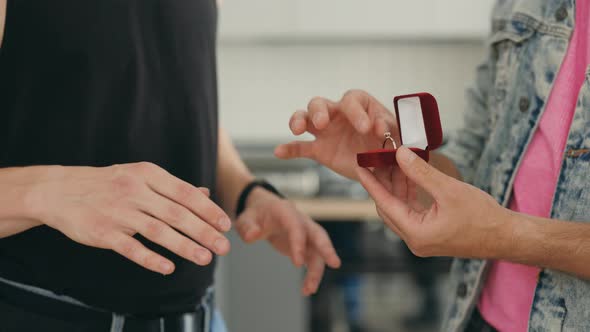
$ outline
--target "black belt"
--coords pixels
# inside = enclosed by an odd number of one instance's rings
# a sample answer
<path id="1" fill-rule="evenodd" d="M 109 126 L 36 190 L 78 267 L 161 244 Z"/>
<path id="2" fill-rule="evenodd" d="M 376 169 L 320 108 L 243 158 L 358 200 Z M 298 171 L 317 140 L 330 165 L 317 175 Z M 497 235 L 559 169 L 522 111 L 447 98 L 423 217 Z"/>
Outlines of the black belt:
<path id="1" fill-rule="evenodd" d="M 204 329 L 209 323 L 210 310 L 206 310 L 201 305 L 192 312 L 178 314 L 164 315 L 160 317 L 151 317 L 147 318 L 121 315 L 63 301 L 31 292 L 0 281 L 0 301 L 31 314 L 41 315 L 73 324 L 88 327 L 93 331 L 142 332 L 211 332 Z M 2 323 L 0 318 L 0 331 L 4 331 L 2 327 Z"/>

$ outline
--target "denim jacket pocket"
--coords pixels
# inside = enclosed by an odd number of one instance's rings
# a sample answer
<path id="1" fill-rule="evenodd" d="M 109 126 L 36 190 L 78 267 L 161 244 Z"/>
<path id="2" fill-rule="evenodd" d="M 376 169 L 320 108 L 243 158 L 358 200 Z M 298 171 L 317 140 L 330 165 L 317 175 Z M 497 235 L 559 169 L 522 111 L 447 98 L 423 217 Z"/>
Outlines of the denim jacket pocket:
<path id="1" fill-rule="evenodd" d="M 529 330 L 542 332 L 543 331 L 559 332 L 564 331 L 564 326 L 565 320 L 567 316 L 567 308 L 563 299 L 559 298 L 560 299 L 555 299 L 554 303 L 550 306 L 543 308 L 543 314 L 538 313 L 534 313 L 531 317 L 531 321 L 529 323 Z"/>
<path id="2" fill-rule="evenodd" d="M 561 176 L 561 181 L 558 185 L 556 191 L 557 207 L 560 211 L 554 217 L 561 219 L 579 222 L 590 222 L 590 188 L 587 180 L 590 176 L 590 152 L 584 148 L 582 149 L 568 149 L 565 153 L 565 159 Z"/>
<path id="3" fill-rule="evenodd" d="M 539 283 L 536 290 L 535 297 L 532 309 L 531 307 L 528 332 L 561 332 L 565 330 L 564 326 L 568 317 L 568 311 L 565 294 L 560 294 L 560 292 L 564 292 L 562 280 L 558 276 L 562 273 L 546 270 L 541 273 Z"/>
<path id="4" fill-rule="evenodd" d="M 522 50 L 522 46 L 528 39 L 532 37 L 536 30 L 518 21 L 514 20 L 509 21 L 503 20 L 505 21 L 495 21 L 493 24 L 493 32 L 488 41 L 493 53 L 491 58 L 495 60 L 496 69 L 506 69 L 519 61 L 518 56 Z M 497 72 L 496 81 L 499 81 L 502 77 Z"/>
<path id="5" fill-rule="evenodd" d="M 521 56 L 525 47 L 527 41 L 534 35 L 535 31 L 527 27 L 522 26 L 517 22 L 504 22 L 490 37 L 488 42 L 491 48 L 491 57 L 495 75 L 493 79 L 493 86 L 492 93 L 489 94 L 490 116 L 490 123 L 492 128 L 494 128 L 500 114 L 507 108 L 507 104 L 514 98 L 513 94 L 516 76 L 519 71 L 518 69 L 523 63 Z"/>

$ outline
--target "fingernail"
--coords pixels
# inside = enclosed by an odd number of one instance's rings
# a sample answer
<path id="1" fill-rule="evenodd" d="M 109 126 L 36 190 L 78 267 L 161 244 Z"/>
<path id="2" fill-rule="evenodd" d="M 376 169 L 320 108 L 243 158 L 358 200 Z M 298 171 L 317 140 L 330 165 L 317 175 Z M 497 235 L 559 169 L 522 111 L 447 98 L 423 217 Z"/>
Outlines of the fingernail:
<path id="1" fill-rule="evenodd" d="M 403 162 L 407 164 L 411 163 L 417 156 L 416 154 L 406 147 L 403 146 L 399 148 L 397 153 L 400 154 L 401 160 Z M 401 151 L 401 155 L 400 153 Z"/>
<path id="2" fill-rule="evenodd" d="M 309 294 L 311 294 L 315 293 L 315 290 L 314 285 L 315 281 L 314 280 L 310 280 L 308 283 L 308 285 L 306 287 Z"/>
<path id="3" fill-rule="evenodd" d="M 172 264 L 169 262 L 164 261 L 160 263 L 160 265 L 161 271 L 165 274 L 170 274 L 173 268 Z"/>
<path id="4" fill-rule="evenodd" d="M 282 145 L 278 145 L 280 146 L 275 147 L 274 152 L 275 155 L 280 155 L 282 154 L 284 149 Z"/>
<path id="5" fill-rule="evenodd" d="M 357 128 L 359 131 L 365 133 L 368 128 L 368 124 L 366 120 L 364 119 L 359 119 L 356 124 Z"/>
<path id="6" fill-rule="evenodd" d="M 253 225 L 247 227 L 245 233 L 246 237 L 252 237 L 256 235 L 258 233 L 259 229 L 257 226 Z"/>
<path id="7" fill-rule="evenodd" d="M 228 217 L 223 217 L 218 220 L 217 224 L 220 229 L 224 231 L 228 231 L 231 227 L 231 222 Z"/>
<path id="8" fill-rule="evenodd" d="M 301 250 L 299 250 L 296 255 L 296 264 L 299 266 L 303 265 L 305 263 L 304 260 L 304 252 Z"/>
<path id="9" fill-rule="evenodd" d="M 217 253 L 225 252 L 225 251 L 227 248 L 227 240 L 223 239 L 217 239 L 214 243 L 214 247 Z"/>
<path id="10" fill-rule="evenodd" d="M 294 125 L 293 123 L 295 129 L 300 129 L 303 125 L 304 124 L 303 120 L 298 119 L 294 121 Z"/>
<path id="11" fill-rule="evenodd" d="M 195 249 L 194 257 L 200 265 L 201 264 L 207 264 L 210 260 L 210 255 L 208 251 L 204 249 L 197 249 L 196 251 Z"/>
<path id="12" fill-rule="evenodd" d="M 317 126 L 320 122 L 322 119 L 322 117 L 320 113 L 316 113 L 313 117 L 313 123 Z"/>

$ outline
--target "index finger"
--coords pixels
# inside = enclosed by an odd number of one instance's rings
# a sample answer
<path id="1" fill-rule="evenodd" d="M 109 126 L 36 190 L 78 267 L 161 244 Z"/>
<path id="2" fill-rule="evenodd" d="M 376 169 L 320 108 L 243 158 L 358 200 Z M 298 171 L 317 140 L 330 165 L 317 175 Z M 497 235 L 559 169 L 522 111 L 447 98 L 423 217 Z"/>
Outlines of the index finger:
<path id="1" fill-rule="evenodd" d="M 228 231 L 231 227 L 231 221 L 225 212 L 206 195 L 203 191 L 188 183 L 180 179 L 175 177 L 163 169 L 156 166 L 157 167 L 149 167 L 146 177 L 146 181 L 149 187 L 155 192 L 185 207 L 210 225 L 223 232 Z"/>
<path id="2" fill-rule="evenodd" d="M 382 184 L 375 177 L 369 170 L 360 167 L 356 170 L 361 183 L 373 199 L 380 210 L 384 212 L 390 221 L 395 224 L 396 227 L 404 233 L 411 227 L 412 220 L 412 216 L 410 207 L 399 199 L 388 192 Z"/>

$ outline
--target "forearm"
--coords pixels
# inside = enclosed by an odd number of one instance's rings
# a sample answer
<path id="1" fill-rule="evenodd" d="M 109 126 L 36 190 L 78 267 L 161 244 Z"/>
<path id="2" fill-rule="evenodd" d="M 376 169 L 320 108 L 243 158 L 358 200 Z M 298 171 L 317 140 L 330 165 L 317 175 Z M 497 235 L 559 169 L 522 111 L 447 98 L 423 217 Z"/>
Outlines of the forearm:
<path id="1" fill-rule="evenodd" d="M 573 222 L 534 217 L 519 213 L 512 212 L 503 230 L 499 231 L 500 235 L 496 243 L 495 257 L 489 258 L 501 259 L 523 264 L 558 270 L 584 278 L 590 279 L 590 224 L 579 222 Z"/>
<path id="2" fill-rule="evenodd" d="M 0 169 L 0 238 L 6 237 L 23 232 L 31 228 L 41 225 L 40 221 L 36 220 L 35 215 L 35 208 L 31 202 L 31 195 L 35 187 L 37 182 L 41 180 L 46 172 L 47 167 L 23 167 L 21 168 L 8 168 Z"/>
<path id="3" fill-rule="evenodd" d="M 540 218 L 510 211 L 503 209 L 507 213 L 497 217 L 508 219 L 498 223 L 497 231 L 489 234 L 481 243 L 485 247 L 474 250 L 481 253 L 477 258 L 506 260 L 527 265 L 536 266 L 558 270 L 576 275 L 583 278 L 590 278 L 590 224 Z M 458 169 L 449 158 L 439 153 L 433 152 L 429 164 L 446 174 L 457 179 L 461 180 L 461 175 Z M 419 199 L 423 202 L 431 202 L 430 197 L 423 192 L 418 191 Z"/>
<path id="4" fill-rule="evenodd" d="M 0 221 L 0 239 L 12 236 L 21 233 L 30 229 L 41 225 L 41 223 L 35 220 L 23 219 L 17 219 L 13 220 L 9 218 L 8 220 Z"/>
<path id="5" fill-rule="evenodd" d="M 230 138 L 224 130 L 220 129 L 219 134 L 217 172 L 217 192 L 219 196 L 220 206 L 231 216 L 235 216 L 236 205 L 239 195 L 246 185 L 254 179 L 254 177 L 241 159 Z"/>
<path id="6" fill-rule="evenodd" d="M 6 15 L 6 8 L 7 4 L 6 0 L 0 0 L 0 46 L 1 48 L 3 39 L 4 31 L 5 21 Z"/>

